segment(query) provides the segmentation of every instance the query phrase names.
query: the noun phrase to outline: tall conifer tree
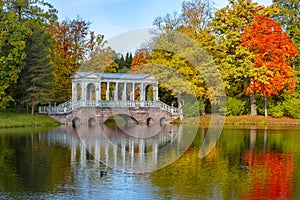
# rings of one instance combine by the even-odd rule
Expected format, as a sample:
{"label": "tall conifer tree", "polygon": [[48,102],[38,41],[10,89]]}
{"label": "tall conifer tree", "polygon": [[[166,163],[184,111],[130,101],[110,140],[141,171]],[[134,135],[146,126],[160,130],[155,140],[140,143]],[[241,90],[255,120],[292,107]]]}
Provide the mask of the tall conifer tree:
{"label": "tall conifer tree", "polygon": [[23,101],[31,104],[31,114],[34,114],[35,105],[48,103],[52,101],[51,97],[51,93],[52,73],[53,69],[49,63],[49,59],[46,51],[49,45],[46,33],[38,26],[33,29],[33,33],[31,37],[27,42],[26,49],[26,54],[27,56],[25,60],[26,65],[24,71],[22,79],[25,87],[26,94]]}

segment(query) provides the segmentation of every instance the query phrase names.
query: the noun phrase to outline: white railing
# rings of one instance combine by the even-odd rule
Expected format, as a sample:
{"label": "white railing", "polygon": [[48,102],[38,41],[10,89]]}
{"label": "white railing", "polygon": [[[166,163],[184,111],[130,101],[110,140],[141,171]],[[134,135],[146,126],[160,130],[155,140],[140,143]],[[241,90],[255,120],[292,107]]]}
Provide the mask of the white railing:
{"label": "white railing", "polygon": [[178,110],[176,107],[170,106],[160,101],[103,101],[89,100],[85,101],[81,100],[75,101],[70,100],[66,102],[57,106],[55,105],[43,106],[39,106],[39,113],[44,114],[66,114],[71,112],[79,108],[83,107],[87,108],[91,107],[100,108],[108,108],[112,109],[127,108],[160,108],[160,109],[169,113],[173,115],[177,115],[178,114]]}

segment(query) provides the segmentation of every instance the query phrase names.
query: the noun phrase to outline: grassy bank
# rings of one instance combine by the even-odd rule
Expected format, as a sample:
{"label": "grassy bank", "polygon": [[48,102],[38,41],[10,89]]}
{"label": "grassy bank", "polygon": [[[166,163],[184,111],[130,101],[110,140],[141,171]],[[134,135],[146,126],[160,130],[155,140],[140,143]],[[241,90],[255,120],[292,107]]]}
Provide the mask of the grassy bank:
{"label": "grassy bank", "polygon": [[[250,116],[245,115],[241,116],[226,116],[224,125],[227,126],[256,126],[284,126],[282,127],[289,126],[299,126],[300,128],[300,119],[297,119],[285,117],[278,118],[259,116]],[[206,115],[204,116],[203,116],[192,118],[187,119],[182,122],[185,123],[191,123],[195,124],[199,119],[199,125],[202,126],[208,126],[211,121],[211,117],[210,115]]]}
{"label": "grassy bank", "polygon": [[3,111],[1,112],[0,113],[0,128],[5,128],[20,127],[24,127],[43,126],[56,126],[60,125],[60,122],[48,116],[36,114],[34,116],[27,114],[18,114],[9,112],[5,112]]}

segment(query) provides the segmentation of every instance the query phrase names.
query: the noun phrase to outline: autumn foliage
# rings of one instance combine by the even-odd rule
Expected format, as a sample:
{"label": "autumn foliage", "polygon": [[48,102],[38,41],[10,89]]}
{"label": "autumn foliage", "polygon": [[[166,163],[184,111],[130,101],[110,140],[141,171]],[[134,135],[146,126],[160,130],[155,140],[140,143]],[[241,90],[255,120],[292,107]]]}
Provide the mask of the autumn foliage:
{"label": "autumn foliage", "polygon": [[273,151],[268,151],[265,153],[261,152],[257,153],[246,152],[244,160],[248,163],[250,169],[251,183],[251,193],[245,191],[238,195],[240,199],[292,199],[293,195],[292,191],[294,186],[292,178],[294,173],[294,156],[291,154],[283,154]]}
{"label": "autumn foliage", "polygon": [[142,49],[136,52],[131,64],[130,69],[131,71],[129,72],[133,74],[144,73],[150,73],[151,69],[150,69],[146,67],[149,62],[150,56],[149,58],[149,53],[147,49]]}
{"label": "autumn foliage", "polygon": [[291,60],[295,58],[298,53],[296,47],[291,43],[290,39],[278,24],[274,20],[267,18],[263,15],[258,15],[254,20],[244,31],[241,37],[242,41],[241,45],[247,47],[255,56],[252,68],[251,84],[247,89],[248,94],[258,93],[266,97],[273,95],[279,95],[281,91],[286,93],[294,91],[296,86],[295,73],[291,67]]}
{"label": "autumn foliage", "polygon": [[84,58],[84,52],[87,47],[88,43],[86,40],[88,33],[88,23],[80,19],[76,20],[68,21],[68,20],[60,22],[62,23],[55,22],[52,24],[50,32],[53,36],[55,40],[55,45],[50,51],[52,56],[51,57],[51,63],[54,68],[53,75],[54,79],[53,82],[54,94],[54,98],[58,100],[58,102],[62,102],[66,101],[70,98],[71,94],[71,82],[70,78],[74,73],[78,71],[82,62]]}

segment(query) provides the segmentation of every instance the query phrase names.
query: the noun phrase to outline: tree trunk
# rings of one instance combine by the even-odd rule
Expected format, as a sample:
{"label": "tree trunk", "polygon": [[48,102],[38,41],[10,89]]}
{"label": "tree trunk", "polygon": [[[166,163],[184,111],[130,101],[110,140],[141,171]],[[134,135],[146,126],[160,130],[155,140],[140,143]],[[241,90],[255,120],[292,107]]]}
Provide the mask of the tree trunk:
{"label": "tree trunk", "polygon": [[205,112],[205,104],[201,109],[201,114],[203,117],[206,113]]}
{"label": "tree trunk", "polygon": [[178,95],[178,111],[180,119],[181,120],[182,120],[184,116],[183,117],[183,112],[184,100],[180,97],[182,96]]}
{"label": "tree trunk", "polygon": [[255,94],[251,94],[250,97],[250,113],[251,111],[250,115],[252,116],[256,116],[257,115],[257,111],[255,103],[256,103],[255,96]]}
{"label": "tree trunk", "polygon": [[265,117],[268,117],[268,113],[267,102],[267,97],[264,97],[264,107]]}
{"label": "tree trunk", "polygon": [[21,105],[20,100],[17,100],[16,103],[16,113],[21,113]]}
{"label": "tree trunk", "polygon": [[31,104],[32,102],[31,109],[31,114],[33,117],[34,113],[34,109],[35,99],[33,95],[32,98],[32,100]]}

